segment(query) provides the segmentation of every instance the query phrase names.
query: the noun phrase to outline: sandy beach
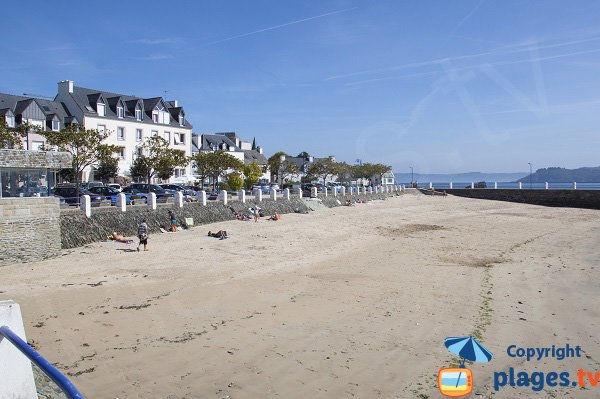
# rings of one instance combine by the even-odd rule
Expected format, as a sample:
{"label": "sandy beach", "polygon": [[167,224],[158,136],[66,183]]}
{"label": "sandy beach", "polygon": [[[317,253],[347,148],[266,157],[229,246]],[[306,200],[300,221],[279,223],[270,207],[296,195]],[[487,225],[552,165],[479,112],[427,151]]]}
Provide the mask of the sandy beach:
{"label": "sandy beach", "polygon": [[[308,215],[289,214],[277,222],[224,222],[171,234],[150,235],[149,252],[134,252],[135,246],[107,242],[67,251],[58,259],[1,268],[0,299],[13,299],[21,305],[28,336],[48,359],[57,364],[89,398],[438,398],[436,371],[457,362],[442,344],[446,336],[475,335],[496,355],[491,363],[473,365],[476,397],[515,398],[551,397],[592,398],[599,394],[593,389],[545,387],[543,391],[506,387],[493,394],[493,372],[512,368],[530,371],[570,371],[573,376],[580,367],[600,372],[599,313],[595,302],[599,291],[600,227],[598,211],[537,206],[462,198],[407,195],[386,200],[314,212]],[[529,361],[508,357],[505,350],[511,343],[525,348],[567,344],[580,345],[586,355],[578,359]],[[207,230],[227,229],[231,237],[223,241],[206,237]]]}

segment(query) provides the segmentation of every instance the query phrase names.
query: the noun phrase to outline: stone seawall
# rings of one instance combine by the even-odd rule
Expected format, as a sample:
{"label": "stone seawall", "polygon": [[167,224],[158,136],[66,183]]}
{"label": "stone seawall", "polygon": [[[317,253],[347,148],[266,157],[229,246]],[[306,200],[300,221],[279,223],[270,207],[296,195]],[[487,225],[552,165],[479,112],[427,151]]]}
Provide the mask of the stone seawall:
{"label": "stone seawall", "polygon": [[58,198],[51,197],[41,198],[6,198],[0,199],[0,266],[16,263],[28,262],[41,260],[60,255],[61,245],[59,238],[61,234],[60,225],[60,212]]}
{"label": "stone seawall", "polygon": [[593,209],[600,209],[600,190],[537,190],[495,189],[445,189],[447,193],[452,195],[471,198],[505,201],[555,207],[567,207]]}
{"label": "stone seawall", "polygon": [[[61,241],[63,249],[73,248],[100,241],[104,241],[111,232],[118,232],[128,236],[135,236],[137,232],[137,227],[141,220],[146,219],[151,233],[156,233],[160,231],[160,227],[166,228],[168,224],[168,213],[170,209],[176,215],[180,226],[186,226],[185,218],[193,218],[194,226],[234,219],[232,209],[238,212],[247,212],[249,208],[256,204],[261,208],[263,214],[269,216],[275,213],[308,213],[311,208],[304,199],[292,198],[288,201],[280,199],[276,201],[265,199],[261,202],[247,200],[245,204],[238,201],[230,201],[227,206],[218,201],[210,202],[205,206],[198,203],[185,203],[182,209],[172,204],[159,204],[156,210],[152,210],[145,206],[138,206],[128,207],[126,212],[122,212],[114,207],[98,208],[93,208],[91,218],[87,218],[84,213],[77,209],[65,210],[60,214]],[[365,200],[382,199],[395,194],[389,193],[384,193],[337,197],[342,204],[347,199],[361,198]],[[340,206],[334,197],[330,196],[325,198],[320,198],[322,205],[329,207]]]}

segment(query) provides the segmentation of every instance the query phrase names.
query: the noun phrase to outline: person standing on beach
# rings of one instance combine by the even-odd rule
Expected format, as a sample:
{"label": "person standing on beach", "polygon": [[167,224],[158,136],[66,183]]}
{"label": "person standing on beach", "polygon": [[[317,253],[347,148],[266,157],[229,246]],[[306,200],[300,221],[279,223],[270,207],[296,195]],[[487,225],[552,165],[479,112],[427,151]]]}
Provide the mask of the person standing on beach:
{"label": "person standing on beach", "polygon": [[140,249],[140,245],[144,245],[144,251],[147,251],[148,233],[148,227],[146,223],[146,222],[145,218],[138,226],[138,233],[139,243],[137,247],[137,250],[139,253]]}
{"label": "person standing on beach", "polygon": [[169,211],[170,230],[172,232],[176,232],[177,230],[177,220],[173,212],[171,211]]}

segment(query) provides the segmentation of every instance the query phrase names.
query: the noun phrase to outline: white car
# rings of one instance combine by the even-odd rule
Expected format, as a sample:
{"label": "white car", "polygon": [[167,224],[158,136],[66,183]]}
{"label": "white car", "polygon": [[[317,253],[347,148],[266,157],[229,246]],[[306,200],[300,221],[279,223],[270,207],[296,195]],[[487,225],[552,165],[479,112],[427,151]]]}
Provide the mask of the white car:
{"label": "white car", "polygon": [[112,183],[111,184],[107,184],[107,186],[115,189],[119,191],[120,193],[122,190],[122,188],[120,184]]}

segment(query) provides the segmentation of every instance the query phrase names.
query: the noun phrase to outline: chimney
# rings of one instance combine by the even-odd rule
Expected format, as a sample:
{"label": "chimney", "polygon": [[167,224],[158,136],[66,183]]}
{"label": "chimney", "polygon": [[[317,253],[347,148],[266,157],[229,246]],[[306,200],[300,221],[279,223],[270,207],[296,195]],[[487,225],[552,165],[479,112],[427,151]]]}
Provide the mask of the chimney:
{"label": "chimney", "polygon": [[263,154],[263,150],[262,147],[258,146],[255,148],[258,150],[259,154]]}
{"label": "chimney", "polygon": [[176,100],[172,100],[172,102],[175,108],[178,107],[178,101]]}
{"label": "chimney", "polygon": [[59,93],[73,93],[73,88],[74,82],[69,80],[63,80],[58,83],[58,89]]}

